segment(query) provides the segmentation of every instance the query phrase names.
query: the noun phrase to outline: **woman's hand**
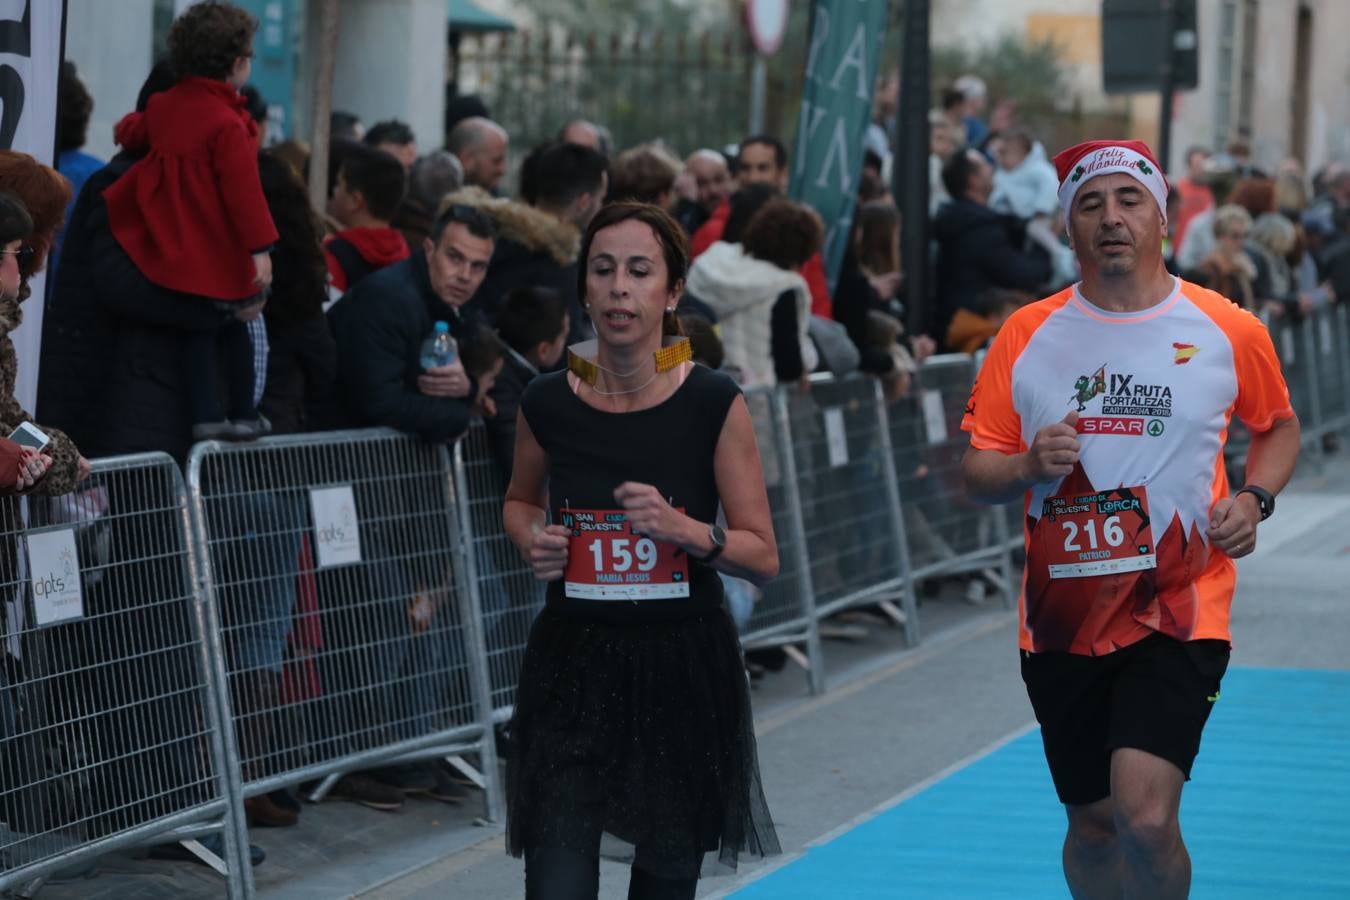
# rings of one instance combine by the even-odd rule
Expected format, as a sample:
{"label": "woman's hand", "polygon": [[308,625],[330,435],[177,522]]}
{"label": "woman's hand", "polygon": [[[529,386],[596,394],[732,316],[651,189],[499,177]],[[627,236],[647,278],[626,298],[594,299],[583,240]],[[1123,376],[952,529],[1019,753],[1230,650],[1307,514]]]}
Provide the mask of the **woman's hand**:
{"label": "woman's hand", "polygon": [[18,474],[14,489],[16,493],[25,493],[32,489],[46,474],[52,463],[51,457],[31,449],[26,449],[20,465]]}
{"label": "woman's hand", "polygon": [[548,525],[534,533],[529,552],[530,562],[535,578],[540,581],[553,581],[562,577],[567,563],[570,531],[561,525]]}
{"label": "woman's hand", "polygon": [[616,501],[626,513],[634,531],[654,540],[680,545],[687,539],[691,519],[673,508],[654,486],[633,482],[624,482],[614,492]]}

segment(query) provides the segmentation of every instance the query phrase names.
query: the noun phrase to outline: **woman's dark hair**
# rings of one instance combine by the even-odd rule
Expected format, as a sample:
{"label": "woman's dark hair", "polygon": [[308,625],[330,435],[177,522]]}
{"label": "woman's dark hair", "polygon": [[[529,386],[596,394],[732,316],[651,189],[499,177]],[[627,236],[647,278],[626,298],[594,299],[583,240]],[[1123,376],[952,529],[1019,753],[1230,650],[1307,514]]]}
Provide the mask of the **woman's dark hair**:
{"label": "woman's dark hair", "polygon": [[205,0],[189,7],[171,26],[168,36],[168,47],[173,68],[179,78],[194,76],[223,80],[229,76],[237,59],[251,56],[254,36],[259,23],[248,12],[231,4],[214,0]]}
{"label": "woman's dark hair", "polygon": [[863,203],[855,214],[853,230],[853,248],[855,257],[860,267],[869,274],[876,275],[897,271],[901,262],[896,256],[896,236],[900,226],[900,214],[895,204],[884,201]]}
{"label": "woman's dark hair", "polygon": [[725,362],[725,352],[723,344],[714,327],[703,315],[691,312],[683,312],[678,315],[680,323],[691,344],[693,361],[712,369],[720,369]]}
{"label": "woman's dark hair", "polygon": [[94,101],[78,74],[74,63],[65,60],[61,66],[58,82],[57,123],[57,153],[80,149],[86,144],[89,121],[94,107]]}
{"label": "woman's dark hair", "polygon": [[138,94],[135,108],[137,112],[144,112],[148,104],[149,98],[156,94],[169,90],[175,85],[176,80],[172,63],[167,59],[161,59],[154,64],[140,90]]}
{"label": "woman's dark hair", "polygon": [[483,325],[475,325],[469,327],[459,338],[458,343],[461,361],[466,372],[476,378],[480,378],[489,372],[505,354],[504,344],[492,329]]}
{"label": "woman's dark hair", "polygon": [[746,253],[755,258],[769,262],[782,269],[798,268],[819,251],[823,235],[823,229],[819,215],[804,205],[782,197],[766,203],[755,215],[747,226],[741,243]]}
{"label": "woman's dark hair", "polygon": [[326,295],[327,269],[319,239],[319,227],[310,205],[307,191],[289,164],[264,151],[258,160],[262,188],[279,237],[272,252],[273,272],[272,296],[264,309],[266,320],[279,326],[293,325],[321,315]]}
{"label": "woman's dark hair", "polygon": [[751,219],[768,201],[780,195],[778,190],[774,186],[765,184],[755,184],[740,189],[732,194],[729,201],[730,209],[721,240],[728,243],[740,243],[745,229]]}
{"label": "woman's dark hair", "polygon": [[[638,221],[650,227],[661,246],[667,270],[667,291],[677,292],[681,289],[687,274],[689,262],[688,243],[684,231],[668,213],[654,205],[624,201],[605,206],[596,214],[583,236],[578,257],[578,295],[585,303],[589,253],[594,238],[600,231],[627,221]],[[667,335],[684,335],[677,315],[671,311],[663,316],[663,333]]]}
{"label": "woman's dark hair", "polygon": [[14,241],[28,238],[33,232],[33,221],[27,210],[17,196],[7,191],[0,191],[0,247]]}
{"label": "woman's dark hair", "polygon": [[1277,211],[1275,183],[1272,179],[1262,176],[1250,176],[1239,181],[1228,196],[1227,203],[1240,205],[1247,210],[1253,219],[1265,213]]}

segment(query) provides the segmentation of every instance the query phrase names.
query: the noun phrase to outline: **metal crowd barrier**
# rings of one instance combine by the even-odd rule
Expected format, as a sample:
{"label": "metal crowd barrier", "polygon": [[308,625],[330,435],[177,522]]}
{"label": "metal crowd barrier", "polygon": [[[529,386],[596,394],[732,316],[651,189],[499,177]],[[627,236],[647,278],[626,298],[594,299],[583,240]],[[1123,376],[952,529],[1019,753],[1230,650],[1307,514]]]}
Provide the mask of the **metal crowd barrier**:
{"label": "metal crowd barrier", "polygon": [[[497,818],[501,810],[480,610],[455,514],[456,488],[448,449],[390,431],[372,430],[271,438],[249,444],[199,443],[189,457],[188,474],[206,598],[220,623],[216,661],[222,705],[231,710],[236,741],[226,743],[229,776],[241,779],[244,797],[322,778],[311,799],[320,799],[343,773],[440,757],[452,761],[484,787],[488,818]],[[479,756],[477,771],[462,760],[465,752]]]}
{"label": "metal crowd barrier", "polygon": [[1315,452],[1321,452],[1326,435],[1345,430],[1350,424],[1350,333],[1350,314],[1343,303],[1324,307],[1303,318],[1263,316],[1281,361],[1292,404],[1300,419],[1303,444]]}
{"label": "metal crowd barrier", "polygon": [[965,491],[961,463],[970,439],[960,428],[975,377],[976,361],[963,353],[932,357],[918,368],[910,395],[892,407],[891,424],[895,449],[894,464],[900,483],[903,512],[909,541],[910,575],[916,586],[925,580],[960,576],[968,578],[967,598],[982,601],[987,585],[1001,593],[1005,605],[1015,604],[1017,590],[1010,553],[1011,546],[1021,541],[1021,526],[1012,537],[1010,524],[1020,518],[1021,502],[995,508],[973,502]]}
{"label": "metal crowd barrier", "polygon": [[502,723],[510,719],[524,650],[533,620],[544,604],[545,586],[535,579],[530,568],[503,529],[502,516],[507,475],[497,463],[487,429],[477,420],[453,449],[455,480],[460,501],[457,511],[474,572],[470,589],[476,592],[476,606],[482,611],[486,661],[489,676],[494,723]]}
{"label": "metal crowd barrier", "polygon": [[[745,393],[762,461],[780,564],[779,575],[758,593],[746,583],[728,583],[728,603],[740,629],[742,645],[748,650],[783,647],[806,669],[810,691],[815,695],[825,690],[825,674],[812,579],[812,571],[800,496],[798,472],[789,431],[787,395],[771,388],[752,388]],[[796,649],[799,644],[807,648],[804,656]],[[750,602],[748,616],[743,609]]]}
{"label": "metal crowd barrier", "polygon": [[[185,525],[189,501],[175,460],[160,452],[96,460],[90,477],[65,497],[0,498],[0,587],[3,591],[0,673],[0,888],[31,893],[56,872],[77,870],[102,854],[134,846],[180,840],[226,876],[229,897],[246,896],[249,868],[234,814],[238,797],[228,779],[228,743],[217,724],[223,720],[211,670],[213,624],[196,588],[193,553]],[[224,860],[205,849],[196,838],[223,832]]]}

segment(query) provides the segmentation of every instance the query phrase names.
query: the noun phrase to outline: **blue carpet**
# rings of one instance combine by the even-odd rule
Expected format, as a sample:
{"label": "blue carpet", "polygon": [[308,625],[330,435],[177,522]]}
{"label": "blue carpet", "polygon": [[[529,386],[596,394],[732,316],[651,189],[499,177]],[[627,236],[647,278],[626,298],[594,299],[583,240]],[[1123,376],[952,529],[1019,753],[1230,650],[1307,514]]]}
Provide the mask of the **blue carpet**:
{"label": "blue carpet", "polygon": [[[1350,671],[1232,669],[1224,680],[1222,697],[1207,726],[1201,753],[1182,798],[1182,824],[1194,863],[1193,897],[1202,900],[1291,900],[1295,898],[1350,898]],[[1045,764],[1038,731],[1030,732],[732,895],[739,900],[806,900],[888,898],[1067,898],[1059,863],[1065,822]]]}

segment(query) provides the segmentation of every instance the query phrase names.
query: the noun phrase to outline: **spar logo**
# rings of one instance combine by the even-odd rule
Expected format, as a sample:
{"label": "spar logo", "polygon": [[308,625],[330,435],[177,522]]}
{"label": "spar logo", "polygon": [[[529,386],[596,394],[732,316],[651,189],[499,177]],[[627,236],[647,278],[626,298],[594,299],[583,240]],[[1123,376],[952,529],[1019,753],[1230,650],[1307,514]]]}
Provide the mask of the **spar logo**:
{"label": "spar logo", "polygon": [[[1115,372],[1109,374],[1105,363],[1092,373],[1081,375],[1075,380],[1069,405],[1075,405],[1079,413],[1085,412],[1093,401],[1101,397],[1099,415],[1080,417],[1076,427],[1078,433],[1088,435],[1149,436],[1160,437],[1166,428],[1161,420],[1172,416],[1173,394],[1171,385],[1136,381],[1134,374]],[[1185,361],[1179,358],[1183,352],[1189,353],[1187,359],[1199,350],[1191,345],[1176,348],[1179,364]]]}

